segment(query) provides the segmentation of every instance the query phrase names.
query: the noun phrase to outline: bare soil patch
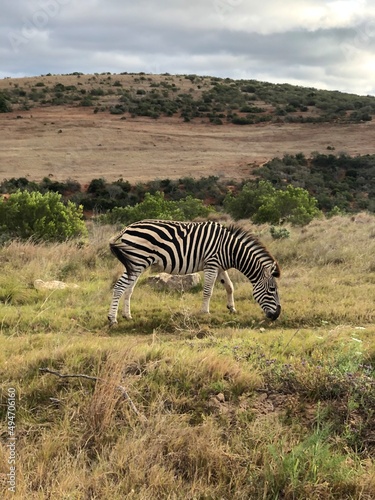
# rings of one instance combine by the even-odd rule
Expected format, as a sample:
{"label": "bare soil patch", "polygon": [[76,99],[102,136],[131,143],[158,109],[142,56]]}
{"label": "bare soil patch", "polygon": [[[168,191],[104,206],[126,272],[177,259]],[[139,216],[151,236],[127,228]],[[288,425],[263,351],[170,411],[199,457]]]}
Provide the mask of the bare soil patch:
{"label": "bare soil patch", "polygon": [[0,180],[13,177],[26,177],[30,180],[40,180],[46,176],[62,181],[72,178],[84,184],[95,178],[104,177],[108,182],[122,178],[132,183],[165,178],[175,179],[187,176],[198,178],[213,175],[223,178],[243,179],[251,177],[255,167],[275,157],[302,152],[308,157],[312,152],[329,153],[327,146],[334,148],[334,153],[344,152],[351,155],[374,154],[375,122],[355,124],[267,124],[240,126],[229,124],[213,125],[196,120],[186,124],[178,117],[153,119],[147,118],[131,118],[123,119],[108,113],[93,113],[92,108],[57,106],[36,108],[29,111],[0,114]]}

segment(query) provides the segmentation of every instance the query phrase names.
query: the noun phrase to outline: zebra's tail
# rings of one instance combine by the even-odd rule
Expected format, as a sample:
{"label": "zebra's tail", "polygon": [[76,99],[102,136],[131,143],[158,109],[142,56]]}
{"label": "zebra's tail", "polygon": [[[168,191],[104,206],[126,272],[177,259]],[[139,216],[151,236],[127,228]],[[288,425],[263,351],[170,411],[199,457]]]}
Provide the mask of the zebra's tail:
{"label": "zebra's tail", "polygon": [[133,262],[129,258],[126,253],[125,249],[124,244],[119,237],[114,237],[116,238],[111,239],[109,243],[110,249],[113,255],[124,265],[128,278],[135,274],[135,268]]}

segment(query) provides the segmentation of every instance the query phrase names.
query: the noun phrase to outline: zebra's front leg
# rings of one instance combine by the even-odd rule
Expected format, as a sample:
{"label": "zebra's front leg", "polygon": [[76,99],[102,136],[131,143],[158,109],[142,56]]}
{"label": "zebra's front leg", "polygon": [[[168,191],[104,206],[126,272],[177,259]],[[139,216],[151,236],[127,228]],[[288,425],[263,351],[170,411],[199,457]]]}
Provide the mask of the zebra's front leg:
{"label": "zebra's front leg", "polygon": [[203,297],[203,301],[202,305],[201,312],[205,314],[209,314],[210,310],[209,309],[210,301],[213,291],[214,284],[217,278],[218,270],[216,269],[204,269],[204,278]]}
{"label": "zebra's front leg", "polygon": [[220,272],[219,270],[218,278],[222,284],[223,284],[227,294],[227,308],[229,309],[230,313],[235,313],[237,312],[235,308],[234,297],[234,289],[233,284],[228,275],[227,271],[221,270]]}

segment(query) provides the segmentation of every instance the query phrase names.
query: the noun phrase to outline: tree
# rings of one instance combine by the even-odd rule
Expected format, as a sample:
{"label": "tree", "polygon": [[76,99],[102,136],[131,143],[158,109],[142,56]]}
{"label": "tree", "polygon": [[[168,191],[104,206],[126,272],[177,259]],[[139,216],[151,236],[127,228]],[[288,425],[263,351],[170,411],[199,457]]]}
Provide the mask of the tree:
{"label": "tree", "polygon": [[9,196],[8,200],[3,199],[0,203],[0,230],[11,238],[30,239],[52,241],[63,241],[69,238],[87,235],[87,230],[83,220],[83,211],[82,206],[77,207],[75,204],[69,201],[65,204],[62,202],[60,193],[48,192],[44,194],[38,192],[18,191]]}

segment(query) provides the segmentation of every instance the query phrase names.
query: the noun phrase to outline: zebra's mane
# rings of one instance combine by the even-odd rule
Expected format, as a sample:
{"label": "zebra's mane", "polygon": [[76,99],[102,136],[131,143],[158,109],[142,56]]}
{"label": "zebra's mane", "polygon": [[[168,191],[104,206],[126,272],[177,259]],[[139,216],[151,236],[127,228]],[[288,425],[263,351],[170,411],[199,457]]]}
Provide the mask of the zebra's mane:
{"label": "zebra's mane", "polygon": [[232,224],[226,228],[232,236],[240,240],[242,243],[255,245],[261,249],[264,256],[268,257],[271,263],[276,263],[276,269],[274,275],[276,276],[280,276],[280,269],[279,265],[276,260],[271,254],[265,246],[259,240],[254,234],[240,226],[236,224]]}

